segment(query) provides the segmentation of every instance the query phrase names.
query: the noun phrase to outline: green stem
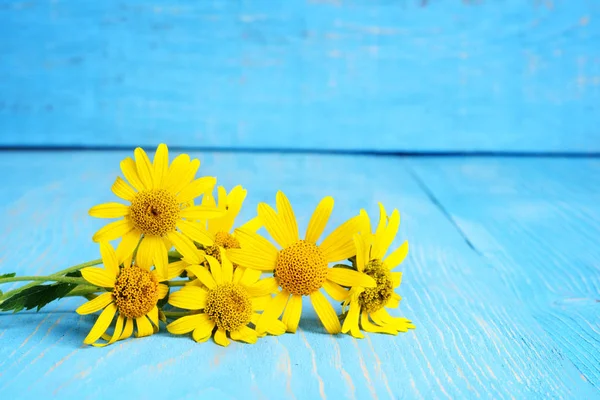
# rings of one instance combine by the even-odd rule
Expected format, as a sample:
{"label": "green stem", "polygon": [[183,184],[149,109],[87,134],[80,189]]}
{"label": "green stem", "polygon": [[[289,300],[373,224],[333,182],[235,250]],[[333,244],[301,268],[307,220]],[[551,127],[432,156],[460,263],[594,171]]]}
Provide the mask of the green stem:
{"label": "green stem", "polygon": [[[63,270],[57,272],[49,276],[54,277],[64,275],[71,272],[77,271],[83,268],[98,265],[102,263],[102,259],[95,259],[87,262],[72,266]],[[44,281],[35,281],[33,282],[13,290],[7,292],[0,296],[0,303],[9,298],[22,291],[40,284]]]}
{"label": "green stem", "polygon": [[0,284],[12,282],[29,281],[38,281],[45,282],[49,281],[69,283],[80,284],[85,284],[88,282],[82,278],[69,277],[55,276],[49,275],[51,276],[22,276],[0,279]]}
{"label": "green stem", "polygon": [[179,312],[175,311],[163,311],[163,312],[166,317],[173,318],[177,318],[185,316],[192,315],[192,313],[188,311],[189,312],[182,312],[184,311]]}
{"label": "green stem", "polygon": [[171,281],[167,282],[168,286],[172,287],[176,287],[185,286],[185,284],[189,281]]}
{"label": "green stem", "polygon": [[98,292],[104,292],[104,289],[102,288],[90,285],[80,285],[76,287],[64,297],[72,297],[81,296],[86,297],[90,295],[92,295]]}

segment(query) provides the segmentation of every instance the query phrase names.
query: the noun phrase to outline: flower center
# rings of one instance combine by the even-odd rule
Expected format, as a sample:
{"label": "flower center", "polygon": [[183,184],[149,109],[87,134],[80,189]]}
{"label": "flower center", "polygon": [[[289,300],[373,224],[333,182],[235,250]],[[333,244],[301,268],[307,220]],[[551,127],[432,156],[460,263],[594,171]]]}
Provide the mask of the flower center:
{"label": "flower center", "polygon": [[369,313],[378,311],[387,304],[393,293],[393,281],[389,271],[382,261],[377,259],[372,260],[365,266],[364,273],[372,277],[376,281],[377,286],[373,288],[367,288],[360,294],[358,299],[362,309]]}
{"label": "flower center", "polygon": [[113,294],[118,310],[123,316],[131,318],[138,318],[150,312],[157,303],[158,299],[158,281],[154,274],[133,264],[132,266],[122,268],[114,286]]}
{"label": "flower center", "polygon": [[204,311],[212,321],[214,321],[218,328],[228,331],[234,331],[248,324],[251,320],[253,311],[252,307],[252,303],[246,290],[240,285],[228,283],[218,285],[208,293],[206,304]]}
{"label": "flower center", "polygon": [[175,230],[177,222],[179,218],[180,208],[177,202],[175,195],[164,189],[154,189],[150,190],[145,190],[137,193],[132,201],[130,208],[130,217],[134,225],[145,234],[159,236],[163,236],[167,233]]}
{"label": "flower center", "polygon": [[298,242],[280,251],[278,257],[277,263],[274,274],[279,285],[284,289],[293,294],[300,295],[308,295],[320,289],[327,278],[328,266],[327,262],[321,250],[315,244],[299,240]]}
{"label": "flower center", "polygon": [[237,249],[241,248],[239,241],[235,237],[230,234],[226,232],[220,231],[215,234],[214,245],[205,247],[205,253],[217,259],[221,264],[221,259],[220,254],[219,247],[223,247],[225,249]]}

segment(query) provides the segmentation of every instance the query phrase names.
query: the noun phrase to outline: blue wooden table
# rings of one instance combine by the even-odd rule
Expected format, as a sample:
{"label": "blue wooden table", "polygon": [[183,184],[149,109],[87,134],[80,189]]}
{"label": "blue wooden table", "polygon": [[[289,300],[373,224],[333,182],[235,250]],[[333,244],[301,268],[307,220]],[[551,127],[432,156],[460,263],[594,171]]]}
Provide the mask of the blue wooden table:
{"label": "blue wooden table", "polygon": [[99,256],[91,236],[103,223],[86,215],[90,206],[114,199],[109,189],[119,171],[119,161],[140,144],[149,150],[161,141],[202,160],[201,174],[216,176],[227,189],[241,183],[249,192],[239,221],[254,217],[257,202],[273,203],[276,190],[284,190],[294,205],[301,231],[321,197],[331,194],[337,202],[329,229],[363,208],[376,215],[378,201],[401,212],[402,220],[396,246],[409,239],[411,253],[402,265],[401,312],[416,324],[416,330],[396,336],[368,334],[364,340],[326,334],[308,303],[297,334],[263,338],[254,345],[234,343],[227,348],[162,333],[97,349],[81,345],[95,318],[73,312],[84,301],[68,298],[36,312],[0,313],[0,393],[2,398],[196,398],[319,399],[417,398],[600,399],[600,171],[600,112],[600,4],[595,1],[292,1],[282,4],[266,1],[208,1],[196,4],[163,0],[155,2],[0,2],[0,241],[0,273],[46,274]]}

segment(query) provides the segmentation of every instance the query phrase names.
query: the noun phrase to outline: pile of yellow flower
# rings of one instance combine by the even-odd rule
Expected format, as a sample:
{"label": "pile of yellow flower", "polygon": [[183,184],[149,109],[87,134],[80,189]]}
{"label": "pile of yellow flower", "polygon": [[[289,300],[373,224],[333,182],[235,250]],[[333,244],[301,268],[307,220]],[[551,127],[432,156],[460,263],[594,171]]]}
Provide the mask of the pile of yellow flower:
{"label": "pile of yellow flower", "polygon": [[[152,163],[142,148],[135,149],[134,158],[125,158],[120,165],[124,178],[117,177],[112,187],[113,193],[124,201],[101,204],[91,208],[89,214],[96,218],[117,219],[101,228],[92,238],[100,247],[101,259],[73,267],[46,277],[17,277],[13,274],[0,275],[0,283],[34,281],[28,285],[0,295],[0,310],[39,309],[50,301],[67,296],[83,296],[90,300],[75,310],[80,314],[101,313],[83,343],[101,347],[132,336],[143,337],[158,332],[162,322],[171,334],[190,334],[195,341],[203,342],[212,336],[218,345],[227,346],[232,340],[255,343],[259,337],[296,331],[302,314],[302,297],[307,296],[325,328],[331,334],[348,333],[357,338],[363,338],[361,331],[395,334],[414,328],[410,320],[391,316],[385,308],[398,308],[401,298],[394,290],[400,286],[402,273],[392,271],[407,257],[408,242],[388,254],[388,250],[398,231],[400,219],[397,209],[389,217],[381,203],[379,221],[373,227],[365,210],[335,229],[329,236],[320,240],[334,206],[334,200],[327,196],[317,205],[304,235],[300,237],[294,211],[287,197],[281,192],[276,193],[275,208],[263,203],[259,204],[255,218],[234,229],[235,221],[246,196],[246,190],[237,185],[228,194],[223,187],[218,187],[214,196],[216,177],[195,177],[201,163],[185,154],[177,156],[170,164],[167,146],[161,143],[157,149]],[[342,305],[343,314],[339,317],[324,293]],[[257,233],[263,226],[275,243]],[[347,259],[349,264],[330,265]],[[119,240],[116,249],[110,243]]]}

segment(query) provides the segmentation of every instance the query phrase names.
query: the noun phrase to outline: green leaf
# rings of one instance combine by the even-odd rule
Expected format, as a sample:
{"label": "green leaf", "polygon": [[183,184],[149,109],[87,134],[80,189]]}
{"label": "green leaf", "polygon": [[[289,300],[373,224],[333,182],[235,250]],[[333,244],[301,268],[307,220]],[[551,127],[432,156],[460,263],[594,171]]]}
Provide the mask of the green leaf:
{"label": "green leaf", "polygon": [[73,271],[66,274],[65,276],[68,277],[82,277],[81,271],[79,270],[75,271]]}
{"label": "green leaf", "polygon": [[343,268],[347,269],[354,270],[356,271],[357,269],[354,265],[350,266],[351,265],[340,264],[336,264],[331,268]]}
{"label": "green leaf", "polygon": [[12,311],[15,313],[24,309],[29,310],[37,307],[37,312],[39,310],[49,303],[65,296],[78,285],[77,284],[67,283],[56,283],[48,285],[39,285],[24,290],[7,299],[0,304],[0,311]]}
{"label": "green leaf", "polygon": [[15,277],[16,275],[16,273],[12,272],[13,273],[8,273],[0,275],[0,279],[9,278]]}
{"label": "green leaf", "polygon": [[162,299],[159,299],[157,303],[158,308],[161,309],[168,303],[168,301],[170,293],[170,286],[166,296]]}

